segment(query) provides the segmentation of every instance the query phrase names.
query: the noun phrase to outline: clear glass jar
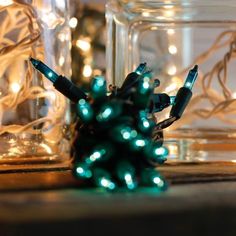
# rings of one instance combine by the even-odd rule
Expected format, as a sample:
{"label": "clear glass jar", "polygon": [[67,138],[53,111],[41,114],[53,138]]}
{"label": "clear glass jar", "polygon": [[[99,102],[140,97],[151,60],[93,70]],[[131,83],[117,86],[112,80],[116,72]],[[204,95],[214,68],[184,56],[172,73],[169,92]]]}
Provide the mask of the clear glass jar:
{"label": "clear glass jar", "polygon": [[68,4],[68,0],[0,0],[0,63],[1,67],[0,74],[0,164],[51,163],[60,163],[69,159],[69,142],[66,138],[66,133],[67,127],[70,121],[68,114],[68,103],[64,96],[59,93],[54,89],[53,85],[32,67],[29,61],[29,57],[34,57],[44,62],[59,73],[70,76],[70,30],[68,24],[69,17]]}
{"label": "clear glass jar", "polygon": [[[177,0],[173,1],[123,0],[110,0],[107,5],[108,40],[107,45],[107,79],[120,87],[127,73],[135,69],[140,62],[147,62],[156,77],[160,78],[161,84],[157,91],[175,95],[178,89],[182,86],[188,71],[194,64],[198,64],[200,69],[197,83],[194,89],[194,96],[187,110],[182,118],[167,130],[165,130],[165,140],[170,152],[169,160],[183,162],[235,161],[236,151],[236,93],[234,60],[236,55],[236,1],[232,0],[221,1],[217,0]],[[157,114],[158,121],[164,119],[169,113],[169,109]]]}

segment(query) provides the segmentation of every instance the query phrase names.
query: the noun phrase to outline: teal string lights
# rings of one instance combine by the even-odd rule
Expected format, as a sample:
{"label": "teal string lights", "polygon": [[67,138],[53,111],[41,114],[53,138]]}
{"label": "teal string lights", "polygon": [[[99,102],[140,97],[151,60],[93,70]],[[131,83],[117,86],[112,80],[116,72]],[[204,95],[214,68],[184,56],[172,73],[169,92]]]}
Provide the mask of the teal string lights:
{"label": "teal string lights", "polygon": [[[121,187],[131,190],[135,190],[138,186],[150,186],[162,191],[167,190],[167,183],[157,170],[156,166],[163,164],[166,160],[168,155],[168,149],[163,146],[163,135],[162,130],[181,117],[192,96],[192,89],[197,77],[197,73],[198,67],[196,66],[190,71],[183,86],[178,92],[176,96],[169,96],[163,93],[158,94],[154,94],[155,87],[159,86],[160,82],[152,79],[152,73],[147,70],[146,63],[140,64],[138,68],[127,76],[122,86],[118,88],[114,86],[108,92],[106,82],[104,78],[100,76],[95,78],[91,81],[90,92],[87,94],[64,77],[58,75],[48,67],[41,62],[34,59],[30,59],[34,67],[46,76],[60,92],[76,103],[77,107],[78,123],[76,127],[77,133],[72,147],[74,156],[73,175],[78,179],[82,180],[86,186],[94,186],[113,191]],[[153,119],[153,113],[159,112],[169,106],[172,106],[169,118],[156,124]]]}

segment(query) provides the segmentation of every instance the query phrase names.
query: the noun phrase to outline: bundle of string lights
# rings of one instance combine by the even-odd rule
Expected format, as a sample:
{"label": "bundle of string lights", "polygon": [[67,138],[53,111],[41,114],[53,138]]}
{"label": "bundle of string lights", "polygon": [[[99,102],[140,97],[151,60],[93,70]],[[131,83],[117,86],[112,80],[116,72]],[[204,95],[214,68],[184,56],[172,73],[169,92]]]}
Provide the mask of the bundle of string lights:
{"label": "bundle of string lights", "polygon": [[[146,63],[141,63],[136,70],[128,74],[120,88],[113,86],[109,86],[110,92],[107,91],[107,87],[105,79],[100,76],[94,77],[91,83],[90,91],[86,93],[79,87],[75,86],[72,82],[65,77],[58,74],[42,62],[34,58],[30,58],[32,65],[47,78],[51,81],[56,89],[76,104],[78,119],[78,123],[75,128],[76,132],[75,139],[72,146],[72,151],[74,159],[73,171],[76,178],[83,180],[86,186],[95,186],[104,188],[108,190],[114,190],[118,186],[124,186],[130,190],[134,189],[138,186],[155,186],[161,191],[166,190],[166,183],[157,171],[154,169],[156,164],[161,164],[165,161],[168,150],[162,146],[163,142],[162,130],[168,127],[181,118],[192,96],[192,89],[198,74],[198,66],[196,65],[190,70],[183,86],[178,91],[176,95],[171,97],[164,93],[157,94],[153,93],[155,88],[160,85],[160,81],[156,79],[152,80],[152,74],[147,68]],[[153,113],[161,111],[171,105],[172,107],[168,118],[156,124],[153,118]]]}
{"label": "bundle of string lights", "polygon": [[[65,99],[57,93],[55,93],[55,90],[41,75],[34,72],[29,64],[28,58],[37,55],[37,58],[44,59],[44,54],[45,46],[42,41],[42,27],[44,23],[40,18],[32,5],[16,0],[0,1],[0,19],[1,23],[0,38],[0,62],[1,66],[0,77],[1,78],[0,85],[0,135],[7,133],[12,133],[17,134],[25,131],[32,134],[38,134],[43,130],[48,130],[56,124],[61,125],[65,111],[66,103]],[[9,117],[7,114],[12,114],[13,117]],[[25,112],[22,116],[23,109]],[[44,107],[51,107],[49,109]]]}

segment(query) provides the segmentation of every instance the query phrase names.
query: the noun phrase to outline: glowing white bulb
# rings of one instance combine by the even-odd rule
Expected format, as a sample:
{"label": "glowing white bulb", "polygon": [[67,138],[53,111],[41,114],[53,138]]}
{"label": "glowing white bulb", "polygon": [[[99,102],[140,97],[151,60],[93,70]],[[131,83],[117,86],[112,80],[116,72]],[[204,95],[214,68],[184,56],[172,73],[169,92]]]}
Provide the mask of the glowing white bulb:
{"label": "glowing white bulb", "polygon": [[82,50],[82,51],[86,52],[90,50],[91,49],[91,45],[88,39],[78,39],[76,42],[76,46]]}
{"label": "glowing white bulb", "polygon": [[235,99],[236,99],[236,93],[235,91],[232,95],[232,98]]}
{"label": "glowing white bulb", "polygon": [[86,77],[90,77],[92,74],[92,67],[89,65],[85,65],[83,69],[83,76]]}
{"label": "glowing white bulb", "polygon": [[172,17],[176,14],[175,13],[174,11],[170,9],[171,10],[166,10],[164,13],[165,16],[168,17]]}
{"label": "glowing white bulb", "polygon": [[176,54],[177,52],[177,47],[174,45],[170,45],[168,49],[170,54]]}
{"label": "glowing white bulb", "polygon": [[62,66],[65,62],[65,58],[62,56],[60,56],[59,61],[59,65]]}
{"label": "glowing white bulb", "polygon": [[56,2],[57,7],[61,9],[59,10],[63,10],[61,11],[65,10],[66,5],[65,7],[65,1],[59,0],[55,0]]}
{"label": "glowing white bulb", "polygon": [[13,93],[18,93],[20,91],[21,87],[17,82],[15,82],[10,85],[12,86],[10,86]]}
{"label": "glowing white bulb", "polygon": [[0,0],[0,6],[8,6],[14,3],[13,2],[12,0],[11,0]]}
{"label": "glowing white bulb", "polygon": [[167,73],[170,75],[175,75],[177,71],[177,70],[176,66],[173,65],[169,67]]}
{"label": "glowing white bulb", "polygon": [[171,35],[175,34],[175,30],[172,29],[168,29],[167,32],[167,34]]}
{"label": "glowing white bulb", "polygon": [[144,12],[143,11],[142,16],[147,17],[151,16],[150,15],[150,13],[148,12]]}
{"label": "glowing white bulb", "polygon": [[69,22],[69,26],[72,28],[76,28],[76,27],[78,23],[78,22],[77,18],[73,17],[72,17]]}

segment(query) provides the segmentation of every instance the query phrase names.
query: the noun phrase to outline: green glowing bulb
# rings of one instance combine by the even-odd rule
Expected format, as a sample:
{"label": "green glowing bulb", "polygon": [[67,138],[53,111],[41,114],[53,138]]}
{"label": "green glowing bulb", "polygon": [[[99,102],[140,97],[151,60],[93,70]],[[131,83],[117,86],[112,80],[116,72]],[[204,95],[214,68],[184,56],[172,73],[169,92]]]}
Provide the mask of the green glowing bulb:
{"label": "green glowing bulb", "polygon": [[137,88],[135,93],[134,94],[133,98],[132,98],[135,105],[141,109],[146,109],[148,104],[150,100],[150,96],[153,90],[153,84],[151,80],[151,73],[149,72],[147,72],[143,74],[141,79],[139,80]]}
{"label": "green glowing bulb", "polygon": [[151,78],[151,73],[149,72],[145,74],[144,74],[142,79],[140,81],[138,87],[138,92],[143,95],[149,94],[150,93],[152,89]]}
{"label": "green glowing bulb", "polygon": [[109,117],[112,113],[113,109],[112,111],[112,108],[108,107],[109,108],[106,108],[102,114],[103,118],[105,119]]}
{"label": "green glowing bulb", "polygon": [[138,152],[144,150],[144,149],[149,142],[148,139],[144,138],[140,135],[137,136],[137,137],[133,139],[130,143],[130,147],[131,151],[135,151]]}
{"label": "green glowing bulb", "polygon": [[149,186],[156,186],[158,190],[163,191],[165,191],[168,187],[167,183],[166,182],[162,176],[161,176],[159,172],[153,169],[144,169],[141,175],[141,179],[143,184]]}
{"label": "green glowing bulb", "polygon": [[148,120],[143,120],[142,124],[143,122],[143,125],[144,128],[149,128],[150,126],[150,124]]}
{"label": "green glowing bulb", "polygon": [[94,113],[92,108],[90,104],[84,99],[80,99],[78,103],[77,104],[77,113],[79,117],[83,122],[87,123],[93,120],[93,117]]}
{"label": "green glowing bulb", "polygon": [[198,74],[198,65],[195,65],[193,69],[190,70],[185,82],[184,87],[189,88],[191,91],[192,89],[194,84],[197,78]]}
{"label": "green glowing bulb", "polygon": [[147,113],[143,111],[141,111],[138,118],[138,127],[140,131],[144,133],[148,133],[152,132],[153,127],[155,126],[155,122],[154,121],[147,118]]}
{"label": "green glowing bulb", "polygon": [[158,176],[154,176],[156,177],[153,177],[153,183],[157,185],[159,188],[163,188],[165,183],[164,183],[163,179]]}
{"label": "green glowing bulb", "polygon": [[98,113],[96,117],[96,120],[101,123],[103,122],[107,122],[117,118],[118,117],[119,117],[122,111],[122,104],[117,101],[110,101],[112,102],[108,102],[102,106]]}
{"label": "green glowing bulb", "polygon": [[136,184],[133,179],[133,177],[128,171],[124,176],[124,178],[126,185],[128,189],[132,190],[136,188]]}
{"label": "green glowing bulb", "polygon": [[116,188],[116,184],[111,180],[111,178],[110,174],[106,171],[100,168],[96,168],[94,171],[94,178],[95,184],[99,187],[106,188],[104,189],[110,190],[114,190]]}
{"label": "green glowing bulb", "polygon": [[145,140],[141,139],[137,139],[136,141],[135,139],[135,145],[138,147],[144,147],[146,143]]}
{"label": "green glowing bulb", "polygon": [[103,178],[100,178],[99,182],[100,186],[106,188],[110,190],[114,190],[115,188],[116,187],[114,182],[113,182],[109,179],[105,177],[101,177]]}
{"label": "green glowing bulb", "polygon": [[145,147],[144,151],[147,157],[147,158],[151,163],[156,164],[162,164],[168,159],[166,158],[169,153],[167,148],[163,146],[161,146],[157,143],[153,142],[149,142],[149,144]]}
{"label": "green glowing bulb", "polygon": [[83,163],[77,163],[77,165],[76,163],[74,167],[73,174],[78,178],[83,179],[87,179],[92,177],[92,173],[87,164]]}
{"label": "green glowing bulb", "polygon": [[105,98],[107,93],[106,85],[106,81],[105,80],[102,76],[97,76],[92,80],[91,85],[91,93],[93,98],[98,99]]}
{"label": "green glowing bulb", "polygon": [[112,107],[106,106],[105,108],[104,106],[102,110],[101,108],[101,110],[98,114],[96,118],[98,120],[96,121],[102,122],[106,122],[113,117],[114,113],[114,111]]}
{"label": "green glowing bulb", "polygon": [[42,62],[33,58],[30,58],[30,60],[34,67],[39,71],[47,78],[52,82],[55,83],[58,78],[59,77],[57,73],[56,73],[52,70],[46,65]]}
{"label": "green glowing bulb", "polygon": [[162,146],[163,147],[158,147],[154,149],[154,151],[155,155],[160,156],[167,156],[168,154],[168,149],[166,147]]}
{"label": "green glowing bulb", "polygon": [[153,155],[152,156],[150,160],[154,162],[155,163],[162,164],[168,159],[166,158],[168,154],[169,153],[167,148],[162,146],[163,147],[154,147],[153,151],[152,152]]}
{"label": "green glowing bulb", "polygon": [[138,134],[136,130],[131,127],[123,125],[118,125],[120,126],[116,126],[111,132],[111,135],[115,141],[119,142],[123,142],[130,141],[137,137]]}
{"label": "green glowing bulb", "polygon": [[105,144],[98,145],[94,148],[91,154],[85,158],[85,162],[89,165],[94,163],[98,161],[106,161],[112,156],[113,152],[113,147],[109,144],[103,143]]}
{"label": "green glowing bulb", "polygon": [[133,166],[127,161],[120,161],[117,166],[116,171],[117,169],[117,176],[119,180],[123,183],[125,183],[126,187],[131,190],[135,189],[137,187],[137,183],[135,179],[135,170],[134,166]]}

